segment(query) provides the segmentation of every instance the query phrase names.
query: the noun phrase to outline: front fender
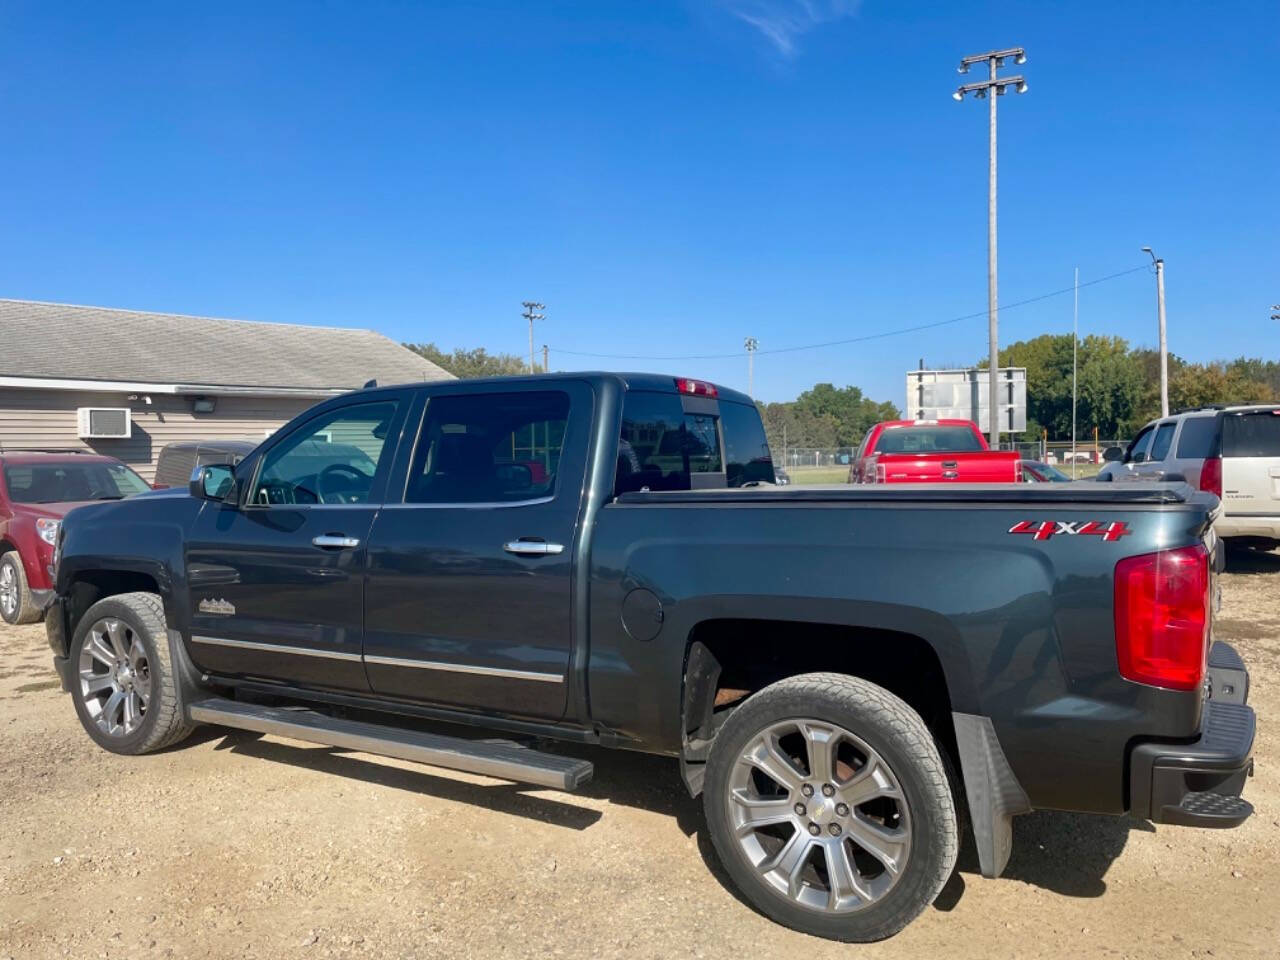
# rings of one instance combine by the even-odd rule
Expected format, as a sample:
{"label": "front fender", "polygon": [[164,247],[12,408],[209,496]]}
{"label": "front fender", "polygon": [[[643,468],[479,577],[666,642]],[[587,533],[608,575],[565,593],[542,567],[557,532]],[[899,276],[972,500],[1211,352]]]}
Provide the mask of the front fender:
{"label": "front fender", "polygon": [[[185,580],[185,537],[202,504],[189,498],[150,498],[77,508],[64,518],[55,587],[58,597],[73,604],[75,587],[79,583],[110,584],[113,580],[126,585],[149,581],[162,600],[168,624],[181,630],[190,622],[189,600]],[[70,633],[75,623],[68,623]]]}

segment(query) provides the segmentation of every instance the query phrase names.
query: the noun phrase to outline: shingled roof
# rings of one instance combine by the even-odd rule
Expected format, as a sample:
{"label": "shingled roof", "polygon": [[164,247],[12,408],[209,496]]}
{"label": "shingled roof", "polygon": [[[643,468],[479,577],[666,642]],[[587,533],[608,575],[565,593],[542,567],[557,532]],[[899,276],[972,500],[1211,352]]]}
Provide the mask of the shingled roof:
{"label": "shingled roof", "polygon": [[0,299],[0,377],[110,381],[220,387],[331,391],[358,388],[372,378],[383,384],[451,379],[453,375],[388,338],[370,330],[269,323]]}

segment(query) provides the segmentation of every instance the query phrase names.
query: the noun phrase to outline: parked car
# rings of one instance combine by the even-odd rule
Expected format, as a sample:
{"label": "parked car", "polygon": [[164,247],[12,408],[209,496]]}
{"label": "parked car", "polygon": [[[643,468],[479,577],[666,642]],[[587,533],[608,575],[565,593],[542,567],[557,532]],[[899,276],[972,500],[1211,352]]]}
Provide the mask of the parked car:
{"label": "parked car", "polygon": [[[1245,668],[1231,647],[1210,640],[1218,544],[1210,522],[1217,500],[1186,485],[877,485],[818,488],[754,482],[744,465],[760,456],[764,427],[748,396],[699,381],[649,375],[567,374],[374,388],[327,400],[293,420],[238,465],[204,465],[185,496],[141,498],[70,513],[63,526],[55,599],[46,622],[56,668],[89,737],[109,751],[136,755],[176,743],[207,722],[572,791],[593,776],[592,761],[498,739],[480,729],[671,756],[692,796],[701,795],[710,837],[730,879],[766,915],[804,932],[844,940],[877,940],[899,931],[935,898],[952,873],[961,839],[956,797],[964,792],[982,874],[999,876],[1011,852],[1011,818],[1034,808],[1131,815],[1166,823],[1229,828],[1253,811],[1240,794],[1250,771],[1255,724]],[[316,473],[313,456],[296,453],[336,435],[373,463],[333,461]],[[476,728],[472,737],[425,732],[402,717],[433,717]],[[513,459],[547,464],[546,480],[507,468]]]}
{"label": "parked car", "polygon": [[972,421],[948,419],[881,422],[870,429],[855,454],[849,472],[849,483],[988,482],[1017,482],[1021,480],[1020,455],[1015,451],[990,451],[985,438]]}
{"label": "parked car", "polygon": [[49,569],[62,517],[71,509],[88,502],[118,499],[148,490],[147,482],[131,469],[114,458],[73,452],[0,452],[0,618],[11,625],[37,621],[53,595]]}
{"label": "parked car", "polygon": [[193,471],[198,466],[208,463],[237,463],[258,445],[257,441],[241,440],[203,440],[199,441],[179,441],[167,444],[161,450],[157,458],[153,487],[157,489],[180,488],[186,489]]}
{"label": "parked car", "polygon": [[1052,465],[1037,460],[1021,460],[1022,481],[1028,483],[1057,482],[1072,482],[1072,478]]}
{"label": "parked car", "polygon": [[1180,479],[1220,497],[1223,510],[1214,525],[1218,535],[1272,547],[1280,544],[1280,404],[1264,405],[1221,405],[1181,411],[1146,424],[1127,448],[1110,447],[1103,453],[1107,462],[1097,477],[1102,482]]}

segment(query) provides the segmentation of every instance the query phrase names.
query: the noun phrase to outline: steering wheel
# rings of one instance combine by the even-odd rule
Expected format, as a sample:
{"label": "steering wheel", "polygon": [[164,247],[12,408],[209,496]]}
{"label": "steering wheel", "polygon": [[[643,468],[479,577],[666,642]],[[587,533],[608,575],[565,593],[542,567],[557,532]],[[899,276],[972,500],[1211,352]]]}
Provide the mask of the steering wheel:
{"label": "steering wheel", "polygon": [[[316,481],[318,501],[322,503],[356,503],[355,495],[359,493],[367,493],[373,478],[351,464],[341,463],[333,463],[323,468],[317,476]],[[334,474],[342,474],[354,481],[344,485],[345,490],[332,489]],[[344,492],[349,494],[349,498],[344,498]]]}

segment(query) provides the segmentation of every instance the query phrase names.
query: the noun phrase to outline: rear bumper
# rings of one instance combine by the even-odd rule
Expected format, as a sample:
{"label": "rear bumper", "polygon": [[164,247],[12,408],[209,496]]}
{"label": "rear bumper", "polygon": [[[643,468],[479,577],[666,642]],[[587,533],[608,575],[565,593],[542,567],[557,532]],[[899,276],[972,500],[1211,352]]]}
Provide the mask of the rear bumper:
{"label": "rear bumper", "polygon": [[1247,703],[1249,676],[1235,649],[1218,641],[1211,650],[1209,669],[1211,697],[1205,704],[1199,738],[1189,743],[1140,743],[1130,753],[1130,812],[1135,816],[1162,823],[1204,827],[1229,828],[1243,823],[1253,812],[1253,806],[1239,796],[1253,770],[1253,748],[1257,718]]}
{"label": "rear bumper", "polygon": [[1280,540],[1280,516],[1243,516],[1224,513],[1214,523],[1214,529],[1220,537],[1260,537]]}

